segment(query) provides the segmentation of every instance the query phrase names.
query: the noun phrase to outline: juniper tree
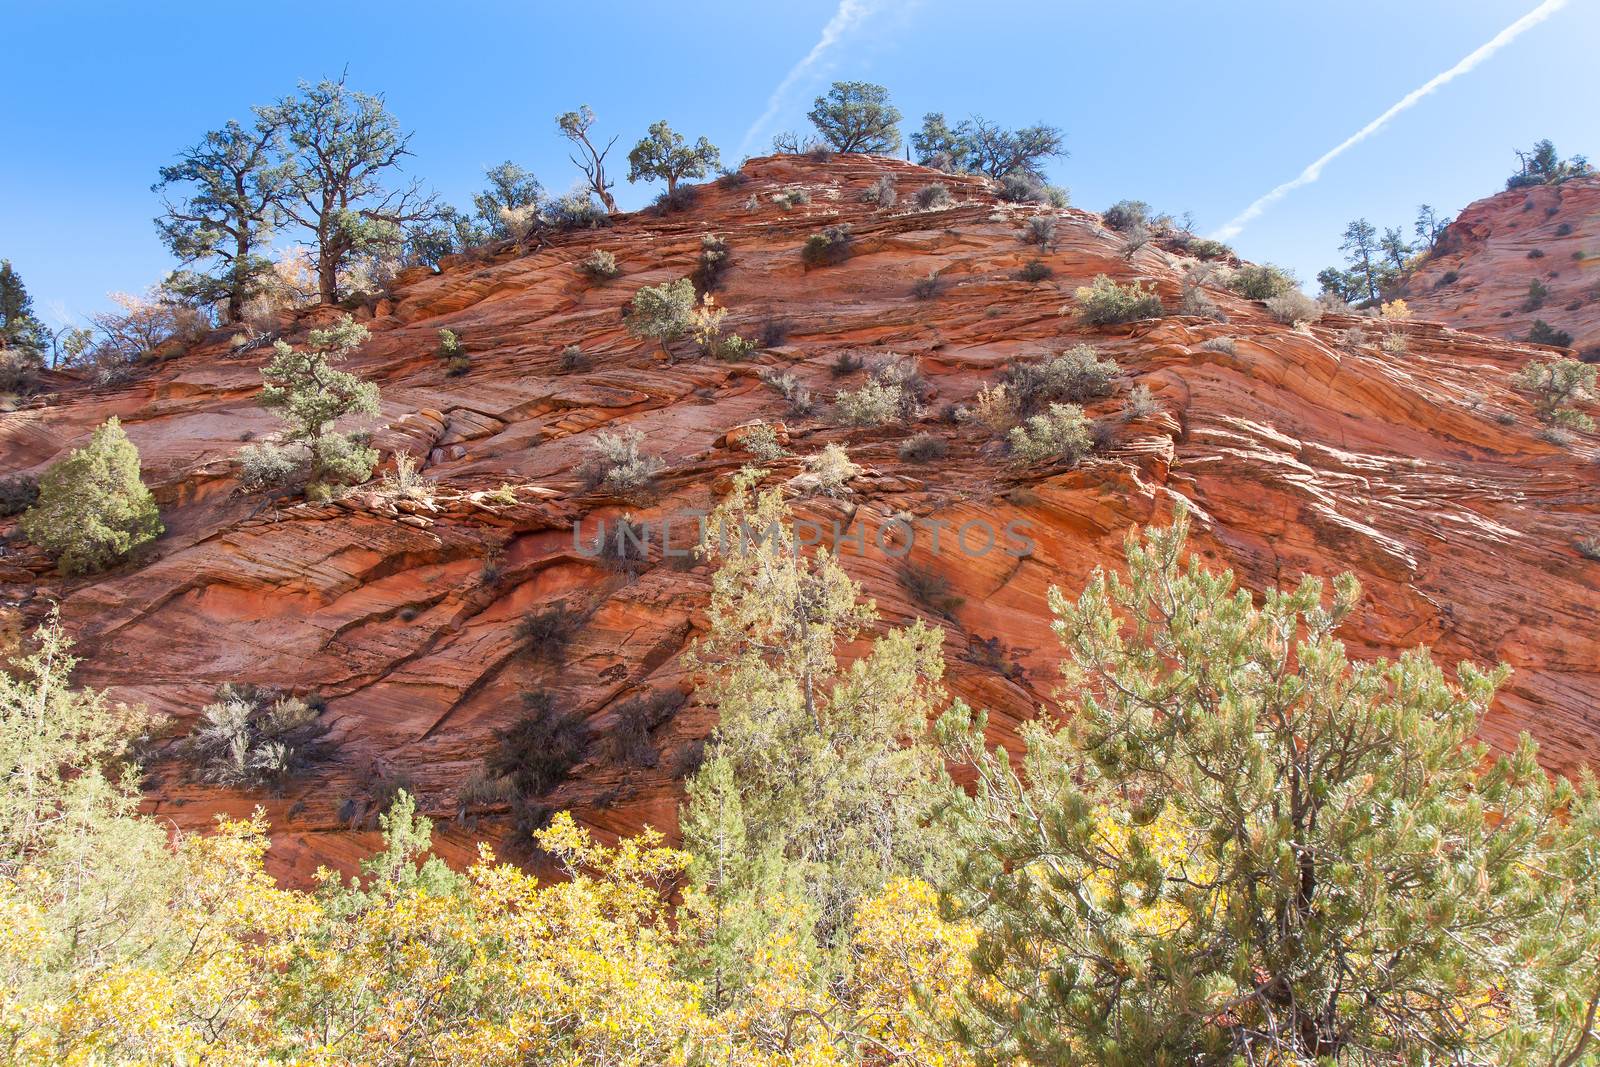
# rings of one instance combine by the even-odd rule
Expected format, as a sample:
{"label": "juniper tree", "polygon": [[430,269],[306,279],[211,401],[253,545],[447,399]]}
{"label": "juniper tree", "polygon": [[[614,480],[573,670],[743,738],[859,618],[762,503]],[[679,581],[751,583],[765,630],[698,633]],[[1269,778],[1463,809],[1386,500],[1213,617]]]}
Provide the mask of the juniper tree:
{"label": "juniper tree", "polygon": [[583,171],[587,185],[601,201],[608,214],[617,214],[618,207],[610,191],[614,183],[607,180],[604,168],[605,158],[617,139],[615,135],[602,149],[597,147],[588,134],[597,120],[591,108],[585,103],[578,110],[564,113],[556,118],[558,129],[578,150],[583,158],[568,156]]}
{"label": "juniper tree", "polygon": [[48,469],[39,481],[38,499],[20,518],[21,531],[31,541],[55,555],[61,571],[71,576],[105,569],[164,532],[152,494],[141,481],[139,453],[114,416],[93,431],[88,443]]}
{"label": "juniper tree", "polygon": [[699,303],[691,279],[681,278],[669,283],[643,287],[634,294],[627,322],[629,331],[638,337],[657,340],[664,354],[670,359],[672,355],[668,343],[684,336],[694,326],[694,314]]}
{"label": "juniper tree", "polygon": [[1061,707],[1023,728],[1024,755],[1016,772],[960,706],[941,725],[976,769],[975,788],[951,793],[964,854],[951,902],[979,924],[972,1006],[963,1033],[990,1061],[1062,1064],[1585,1062],[1600,986],[1600,853],[1592,847],[1600,806],[1592,778],[1579,789],[1545,775],[1526,736],[1511,755],[1494,759],[1472,737],[1505,671],[1461,665],[1452,684],[1422,648],[1391,661],[1351,662],[1334,633],[1356,607],[1360,587],[1349,574],[1334,581],[1331,604],[1319,579],[1266,593],[1258,605],[1226,572],[1211,572],[1183,551],[1189,523],[1181,512],[1171,527],[1128,536],[1126,576],[1096,571],[1076,601],[1050,590],[1055,632],[1068,651]]}
{"label": "juniper tree", "polygon": [[[173,288],[188,298],[221,306],[225,325],[241,321],[247,301],[271,283],[274,265],[264,252],[273,231],[282,219],[282,201],[289,191],[294,168],[277,157],[282,121],[264,116],[249,130],[232,120],[183,151],[177,162],[160,168],[160,180],[152,189],[163,193],[164,213],[154,221],[162,240],[185,268],[206,263],[210,268],[180,272],[173,280]],[[176,202],[165,195],[175,189],[181,192]]]}
{"label": "juniper tree", "polygon": [[1522,368],[1513,380],[1516,387],[1533,393],[1536,414],[1540,420],[1553,426],[1582,430],[1594,429],[1594,421],[1574,405],[1595,398],[1597,374],[1600,368],[1573,358],[1566,358],[1531,362]]}
{"label": "juniper tree", "polygon": [[501,212],[538,208],[544,198],[544,191],[534,174],[514,162],[508,160],[486,171],[488,187],[472,197],[478,222],[493,240],[504,240],[513,236]]}
{"label": "juniper tree", "polygon": [[282,128],[290,149],[293,174],[283,205],[284,214],[314,233],[313,253],[321,303],[335,304],[340,296],[340,272],[355,256],[399,249],[404,227],[433,219],[439,212],[434,200],[415,180],[395,189],[387,186],[407,155],[410,137],[386,108],[383,97],[349,89],[342,80],[301,85],[298,94],[256,111],[261,122]]}
{"label": "juniper tree", "polygon": [[684,178],[702,178],[720,163],[720,151],[703,136],[690,146],[683,136],[673,131],[666,121],[662,120],[651,125],[647,136],[639,141],[629,154],[630,171],[628,177],[629,182],[658,178],[667,182],[669,197],[676,192],[678,182]]}
{"label": "juniper tree", "polygon": [[826,95],[816,97],[808,116],[825,142],[837,152],[891,154],[899,149],[901,142],[898,126],[902,114],[890,103],[887,89],[882,86],[858,81],[834,82]]}
{"label": "juniper tree", "polygon": [[793,518],[778,491],[754,492],[759,471],[737,475],[733,491],[708,519],[702,550],[721,564],[713,578],[708,631],[687,656],[686,665],[704,678],[697,697],[718,710],[718,725],[700,770],[691,778],[680,821],[686,846],[694,855],[688,899],[694,935],[688,951],[690,969],[704,979],[714,1008],[735,1002],[758,946],[777,931],[826,974],[860,900],[900,875],[932,876],[945,867],[940,837],[926,828],[945,773],[929,732],[929,718],[942,702],[942,633],[919,622],[876,639],[867,654],[845,667],[836,654],[876,619],[875,609],[826,550],[806,557],[793,539]]}
{"label": "juniper tree", "polygon": [[335,367],[369,338],[368,329],[346,316],[335,326],[310,331],[306,343],[298,350],[280,339],[274,343],[274,356],[262,370],[265,386],[258,398],[262,406],[276,412],[284,427],[271,445],[253,446],[256,452],[286,456],[308,467],[308,496],[325,496],[336,486],[361,483],[369,477],[378,455],[360,435],[337,430],[338,421],[349,416],[379,414],[378,386]]}

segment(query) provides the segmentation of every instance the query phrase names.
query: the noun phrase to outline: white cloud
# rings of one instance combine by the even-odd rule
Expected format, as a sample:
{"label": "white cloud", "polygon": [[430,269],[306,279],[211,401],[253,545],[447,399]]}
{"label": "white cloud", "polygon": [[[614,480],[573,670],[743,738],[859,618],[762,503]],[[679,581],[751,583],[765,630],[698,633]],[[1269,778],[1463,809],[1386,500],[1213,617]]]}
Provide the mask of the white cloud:
{"label": "white cloud", "polygon": [[1308,166],[1295,178],[1276,187],[1252,203],[1243,211],[1215,232],[1215,239],[1226,240],[1235,236],[1269,207],[1296,189],[1316,181],[1328,164],[1348,150],[1379,131],[1395,117],[1456,78],[1468,73],[1526,31],[1544,21],[1567,5],[1568,0],[1545,0],[1539,6],[1511,24],[1449,69],[1437,75],[1405,96],[1361,129]]}
{"label": "white cloud", "polygon": [[756,139],[764,132],[780,111],[789,92],[816,67],[828,51],[844,36],[872,14],[880,5],[879,0],[840,0],[838,8],[823,29],[818,41],[806,55],[790,69],[769,97],[765,111],[747,130],[740,144],[740,155],[748,154]]}

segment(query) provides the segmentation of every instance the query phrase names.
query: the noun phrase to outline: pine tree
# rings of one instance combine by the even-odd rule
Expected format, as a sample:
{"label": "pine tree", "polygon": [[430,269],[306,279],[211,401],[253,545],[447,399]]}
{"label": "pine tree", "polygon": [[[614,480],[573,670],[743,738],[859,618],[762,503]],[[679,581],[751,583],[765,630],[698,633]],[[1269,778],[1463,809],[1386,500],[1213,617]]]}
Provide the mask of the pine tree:
{"label": "pine tree", "polygon": [[888,90],[882,86],[858,81],[834,82],[826,95],[817,97],[808,116],[825,142],[837,152],[889,154],[898,150],[902,141],[897,127],[902,115],[890,102]]}
{"label": "pine tree", "polygon": [[346,315],[336,326],[311,331],[305,344],[298,350],[281,340],[274,342],[275,355],[261,371],[266,385],[259,397],[260,405],[277,412],[285,427],[271,448],[302,453],[309,462],[308,496],[326,496],[335,486],[361,483],[369,477],[378,455],[360,436],[334,429],[339,420],[351,415],[378,415],[379,393],[376,385],[335,367],[369,338],[368,330]]}
{"label": "pine tree", "polygon": [[777,490],[753,493],[760,471],[739,474],[731,494],[709,518],[704,551],[720,560],[708,611],[709,631],[686,658],[686,665],[704,675],[697,697],[718,709],[719,722],[704,764],[689,784],[681,824],[695,859],[689,898],[695,931],[690,961],[722,1008],[749,978],[747,962],[774,936],[828,974],[827,958],[840,948],[861,901],[900,875],[936,876],[943,868],[942,838],[927,828],[945,774],[928,721],[942,699],[942,633],[919,622],[876,639],[867,655],[846,667],[836,660],[836,647],[852,640],[876,617],[874,608],[826,550],[807,559],[793,542],[792,517]]}
{"label": "pine tree", "polygon": [[314,234],[313,254],[322,304],[334,304],[340,299],[340,272],[358,255],[398,250],[403,240],[403,227],[435,219],[439,210],[432,196],[423,193],[419,181],[389,189],[390,176],[408,154],[410,137],[386,108],[383,97],[348,89],[342,80],[300,85],[299,94],[257,111],[261,123],[282,129],[292,152],[293,175],[282,207],[285,214]]}
{"label": "pine tree", "polygon": [[1345,253],[1350,272],[1358,279],[1367,300],[1376,301],[1379,297],[1381,289],[1381,270],[1378,259],[1380,252],[1376,228],[1365,219],[1357,219],[1347,226],[1340,248]]}
{"label": "pine tree", "polygon": [[1026,753],[1016,773],[958,707],[942,725],[977,769],[975,790],[952,794],[965,852],[953,899],[979,924],[974,1001],[965,1036],[998,1062],[1107,1064],[1194,1063],[1583,1062],[1600,986],[1600,854],[1592,847],[1600,800],[1592,778],[1579,789],[1545,775],[1526,736],[1513,754],[1492,761],[1472,737],[1504,673],[1462,664],[1453,685],[1422,648],[1396,660],[1352,663],[1334,633],[1356,607],[1360,588],[1349,574],[1336,580],[1331,605],[1318,579],[1253,598],[1183,552],[1189,523],[1182,513],[1171,527],[1128,536],[1126,577],[1096,572],[1076,602],[1051,589],[1055,631],[1068,650],[1062,708],[1024,729]]}
{"label": "pine tree", "polygon": [[0,260],[0,349],[8,349],[18,352],[31,361],[39,360],[50,333],[33,313],[32,300],[20,276],[9,260]]}
{"label": "pine tree", "polygon": [[291,187],[292,167],[276,158],[281,129],[277,121],[263,118],[249,131],[233,120],[206,135],[195,145],[183,151],[176,163],[162,167],[154,192],[180,186],[184,192],[178,202],[164,200],[165,212],[155,222],[163,241],[185,267],[204,261],[215,262],[211,271],[185,271],[176,276],[171,287],[189,299],[222,305],[224,324],[240,322],[247,301],[271,282],[274,267],[265,253],[272,232],[282,219],[281,203]]}
{"label": "pine tree", "polygon": [[118,418],[112,417],[94,431],[88,443],[48,469],[40,480],[38,501],[20,518],[21,530],[31,541],[55,555],[63,573],[71,575],[103,570],[164,532],[152,494],[141,481],[139,452],[122,429]]}

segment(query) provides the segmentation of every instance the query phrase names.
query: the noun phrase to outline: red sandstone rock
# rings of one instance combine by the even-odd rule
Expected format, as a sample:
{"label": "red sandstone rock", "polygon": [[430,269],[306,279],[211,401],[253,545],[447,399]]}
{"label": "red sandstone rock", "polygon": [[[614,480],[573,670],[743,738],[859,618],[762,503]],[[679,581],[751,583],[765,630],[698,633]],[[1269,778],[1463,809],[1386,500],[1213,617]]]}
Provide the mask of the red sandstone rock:
{"label": "red sandstone rock", "polygon": [[[236,492],[230,460],[245,433],[270,433],[274,420],[252,403],[265,353],[230,356],[222,342],[164,362],[130,385],[63,388],[56,404],[0,416],[0,469],[41,469],[115,413],[140,449],[169,530],[145,560],[84,582],[49,577],[45,560],[13,543],[0,565],[11,637],[56,600],[84,658],[77,679],[188,721],[223,681],[281,685],[325,695],[337,754],[278,798],[193,785],[174,761],[157,767],[148,807],[186,829],[263,804],[274,826],[273,870],[301,880],[320,863],[347,868],[371,845],[376,783],[405,778],[440,824],[443,853],[458,859],[508,827],[503,809],[456,819],[458,794],[525,689],[546,687],[605,734],[622,702],[643,691],[688,686],[677,659],[702,625],[708,570],[652,545],[652,565],[635,575],[590,557],[587,542],[626,511],[653,528],[675,516],[674,553],[694,537],[685,513],[705,509],[749,455],[728,445],[730,427],[782,421],[793,457],[771,464],[777,480],[796,475],[801,457],[837,440],[864,469],[851,499],[797,501],[803,519],[874,531],[898,515],[957,531],[965,522],[1026,523],[1030,553],[973,555],[920,538],[911,558],[947,577],[964,602],[945,625],[950,689],[991,711],[997,741],[1049,699],[1059,675],[1044,597],[1051,584],[1075,593],[1095,566],[1117,563],[1130,525],[1166,521],[1181,499],[1195,514],[1195,549],[1255,590],[1352,569],[1366,584],[1366,603],[1343,635],[1359,656],[1429,644],[1443,660],[1508,661],[1516,669],[1483,730],[1502,749],[1531,730],[1550,769],[1569,772],[1600,757],[1600,567],[1573,550],[1576,538],[1600,530],[1600,466],[1592,435],[1566,450],[1544,442],[1509,377],[1536,350],[1417,321],[1404,356],[1338,346],[1349,320],[1325,319],[1303,334],[1272,322],[1260,306],[1216,292],[1230,323],[1171,318],[1115,328],[1084,328],[1061,309],[1097,273],[1148,281],[1175,304],[1181,270],[1173,254],[1151,245],[1127,261],[1093,214],[1061,210],[1052,283],[1025,286],[1010,275],[1038,250],[1021,242],[1021,220],[1040,209],[999,204],[982,183],[880,158],[754,160],[741,187],[706,186],[691,213],[622,215],[611,230],[564,235],[529,255],[505,247],[407,276],[367,321],[373,336],[350,368],[381,383],[377,444],[429,458],[423,473],[440,484],[435,509],[403,509],[364,491],[329,505],[274,503]],[[1113,399],[1092,406],[1109,428],[1109,447],[1074,469],[1014,470],[977,427],[941,420],[943,407],[968,400],[1010,360],[1051,354],[1081,340],[1095,344],[1158,397],[1159,413],[1124,423]],[[788,324],[788,342],[744,364],[659,359],[654,343],[629,338],[619,312],[638,287],[688,275],[706,232],[727,237],[733,262],[718,300],[731,310],[727,326],[752,337],[769,318]],[[715,713],[690,703],[655,733],[663,754],[656,767],[618,767],[603,747],[547,800],[606,833],[674,826],[679,776]],[[860,382],[831,375],[838,352],[915,355],[935,394],[916,427],[849,431],[792,414],[756,371],[789,370],[824,398]],[[584,494],[575,469],[594,430],[633,426],[665,461],[658,499],[644,506]],[[523,613],[559,602],[592,614],[559,667],[522,656],[512,631]],[[892,626],[924,613],[899,585],[900,559],[845,548],[845,563]],[[920,185],[943,180],[958,197],[950,210],[876,212],[858,193],[884,172],[898,176],[903,206]],[[805,271],[798,252],[807,234],[841,220],[853,224],[854,256],[841,265]],[[472,359],[470,374],[450,379],[435,354],[439,328],[456,330]],[[896,448],[913,431],[945,437],[949,455],[930,464],[903,463]],[[571,267],[596,246],[616,253],[623,277],[593,286]],[[769,196],[792,184],[810,189],[812,203],[784,212]],[[593,360],[587,371],[561,373],[561,350],[577,343]],[[935,272],[945,284],[933,301],[912,300],[911,284]],[[1479,294],[1501,283],[1461,258]],[[1232,354],[1200,347],[1213,337],[1237,338]],[[1569,184],[1563,203],[1597,190]]]}
{"label": "red sandstone rock", "polygon": [[[1463,211],[1444,233],[1439,250],[1406,280],[1405,297],[1415,314],[1460,328],[1499,337],[1524,339],[1536,318],[1572,335],[1574,348],[1600,360],[1600,175],[1499,193],[1473,203]],[[1537,279],[1550,293],[1537,308],[1529,300],[1530,284]]]}

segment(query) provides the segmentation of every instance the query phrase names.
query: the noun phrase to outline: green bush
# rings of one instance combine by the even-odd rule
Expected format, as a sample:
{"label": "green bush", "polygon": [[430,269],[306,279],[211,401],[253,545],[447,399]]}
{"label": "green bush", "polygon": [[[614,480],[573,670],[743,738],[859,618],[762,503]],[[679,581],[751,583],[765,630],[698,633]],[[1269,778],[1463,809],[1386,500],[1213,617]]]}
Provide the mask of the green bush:
{"label": "green bush", "polygon": [[835,265],[849,258],[852,239],[849,224],[839,224],[825,229],[808,237],[802,249],[802,260],[808,268]]}
{"label": "green bush", "polygon": [[605,430],[598,431],[588,444],[589,458],[579,470],[585,489],[590,491],[601,488],[615,495],[628,496],[648,488],[663,463],[659,457],[641,453],[643,434],[638,429],[629,427],[616,432]]}
{"label": "green bush", "polygon": [[1044,182],[1032,175],[1020,173],[1012,173],[1002,177],[996,195],[999,200],[1014,203],[1040,203],[1048,200]]}
{"label": "green bush", "polygon": [[368,445],[365,434],[341,432],[336,426],[345,416],[378,415],[379,395],[377,385],[335,368],[370,337],[366,328],[347,316],[332,327],[311,330],[305,344],[298,350],[281,340],[274,342],[274,356],[261,371],[265,385],[258,399],[263,407],[276,411],[285,428],[277,435],[277,445],[302,453],[309,468],[308,498],[319,499],[331,496],[337,486],[357,484],[368,479],[379,455]]}
{"label": "green bush", "polygon": [[1298,284],[1293,274],[1280,267],[1270,264],[1244,264],[1227,274],[1224,284],[1231,291],[1250,300],[1265,301],[1296,288]]}
{"label": "green bush", "polygon": [[577,270],[592,281],[601,282],[615,278],[621,273],[613,253],[607,250],[596,249],[577,264]]}
{"label": "green bush", "polygon": [[54,555],[64,575],[86,574],[105,569],[164,532],[153,496],[139,478],[139,452],[123,431],[117,418],[112,417],[94,431],[88,444],[50,467],[39,481],[37,501],[22,514],[20,529],[30,541]]}
{"label": "green bush", "polygon": [[483,760],[488,778],[507,781],[521,798],[541,797],[565,782],[573,769],[587,757],[592,743],[592,734],[585,719],[580,714],[555,708],[548,692],[523,693],[524,712],[511,725],[494,731],[494,749]]}
{"label": "green bush", "polygon": [[1122,200],[1108,208],[1102,215],[1102,221],[1105,226],[1116,231],[1126,233],[1147,225],[1151,210],[1147,202],[1132,200]]}
{"label": "green bush", "polygon": [[203,708],[200,722],[183,742],[179,752],[193,764],[199,780],[232,788],[253,788],[277,786],[324,755],[327,748],[321,741],[329,728],[319,721],[322,705],[267,688],[228,684],[219,688],[212,703]]}
{"label": "green bush", "polygon": [[941,290],[942,283],[936,274],[931,274],[914,282],[911,291],[914,298],[920,301],[925,301],[935,298]]}
{"label": "green bush", "polygon": [[1594,428],[1593,419],[1572,405],[1594,399],[1598,368],[1570,357],[1528,363],[1513,379],[1516,387],[1533,393],[1536,413],[1541,420],[1550,426],[1567,429],[1590,430]]}
{"label": "green bush", "polygon": [[1037,245],[1047,249],[1053,247],[1056,239],[1057,221],[1053,216],[1039,215],[1025,221],[1022,238],[1024,243]]}
{"label": "green bush", "polygon": [[1322,306],[1299,290],[1293,289],[1268,299],[1266,303],[1267,310],[1276,321],[1283,324],[1314,323],[1324,314]]}
{"label": "green bush", "polygon": [[881,175],[861,193],[862,202],[876,205],[880,210],[887,210],[896,204],[898,197],[896,178],[890,175]]}
{"label": "green bush", "polygon": [[1574,338],[1569,332],[1557,329],[1541,319],[1536,319],[1530,329],[1527,340],[1533,343],[1558,347],[1571,347]]}
{"label": "green bush", "polygon": [[1233,255],[1233,251],[1230,246],[1222,242],[1206,238],[1191,238],[1186,245],[1186,252],[1202,260],[1223,258]]}
{"label": "green bush", "polygon": [[1152,288],[1148,290],[1136,282],[1122,287],[1107,275],[1099,274],[1090,286],[1078,288],[1075,293],[1080,318],[1088,324],[1118,324],[1163,315],[1163,308],[1159,297]]}
{"label": "green bush", "polygon": [[1040,363],[1011,365],[1002,379],[1007,394],[1021,416],[1035,414],[1047,404],[1062,402],[1079,403],[1111,395],[1115,390],[1115,381],[1121,370],[1115,360],[1100,360],[1093,345],[1079,344],[1053,358]]}
{"label": "green bush", "polygon": [[1028,283],[1038,283],[1054,278],[1054,269],[1039,259],[1032,259],[1012,275],[1013,279]]}
{"label": "green bush", "polygon": [[438,333],[439,339],[437,354],[445,363],[446,374],[451,377],[462,376],[471,369],[471,361],[458,335],[450,329],[440,329]]}
{"label": "green bush", "polygon": [[677,340],[689,332],[693,324],[693,315],[699,304],[693,283],[689,278],[681,278],[671,282],[640,288],[633,297],[627,320],[628,330],[637,337],[657,340],[664,354],[671,358],[669,342]]}
{"label": "green bush", "polygon": [[1093,449],[1093,425],[1081,408],[1074,404],[1052,404],[1046,413],[1034,416],[1010,431],[1008,441],[1013,462],[1027,466],[1063,460],[1074,464]]}
{"label": "green bush", "polygon": [[1540,309],[1548,299],[1550,295],[1550,290],[1540,279],[1530,279],[1527,298],[1521,306],[1521,310],[1527,314]]}
{"label": "green bush", "polygon": [[948,455],[948,443],[942,438],[931,434],[921,433],[907,439],[898,447],[898,454],[901,459],[910,462],[924,463],[943,458]]}
{"label": "green bush", "polygon": [[794,207],[809,204],[811,200],[811,194],[805,188],[795,187],[780,191],[772,196],[772,201],[785,210],[792,210]]}

